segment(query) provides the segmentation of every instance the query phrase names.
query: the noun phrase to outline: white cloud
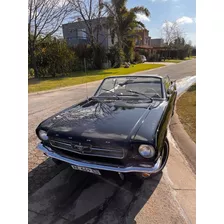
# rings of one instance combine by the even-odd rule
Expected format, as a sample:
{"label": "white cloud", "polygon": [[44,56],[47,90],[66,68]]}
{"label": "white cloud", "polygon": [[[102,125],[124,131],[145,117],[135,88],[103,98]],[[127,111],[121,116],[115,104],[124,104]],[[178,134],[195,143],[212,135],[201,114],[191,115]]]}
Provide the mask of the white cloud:
{"label": "white cloud", "polygon": [[162,26],[163,28],[167,26],[166,25],[169,27],[170,27],[174,24],[172,22],[168,21],[162,24]]}
{"label": "white cloud", "polygon": [[184,16],[182,17],[177,19],[176,22],[179,24],[189,24],[194,22],[193,18],[188,17]]}
{"label": "white cloud", "polygon": [[138,22],[139,21],[143,21],[141,22],[146,21],[150,21],[150,20],[147,16],[143,14],[138,13],[136,14]]}
{"label": "white cloud", "polygon": [[[186,24],[190,24],[195,22],[196,24],[196,18],[192,18],[184,16],[179,18],[175,21],[175,22],[180,25]],[[167,24],[170,28],[173,24],[173,22],[167,21],[163,23],[162,25],[163,29]]]}

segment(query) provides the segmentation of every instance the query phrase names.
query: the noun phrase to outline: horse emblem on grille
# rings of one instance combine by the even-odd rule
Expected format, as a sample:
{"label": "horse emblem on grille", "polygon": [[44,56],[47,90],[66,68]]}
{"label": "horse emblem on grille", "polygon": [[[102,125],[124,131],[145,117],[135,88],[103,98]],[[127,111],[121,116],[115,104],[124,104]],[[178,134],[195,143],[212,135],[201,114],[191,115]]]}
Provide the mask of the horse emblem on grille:
{"label": "horse emblem on grille", "polygon": [[85,153],[86,152],[90,152],[91,150],[91,146],[87,146],[81,145],[81,143],[77,144],[75,144],[74,143],[73,148],[80,152]]}

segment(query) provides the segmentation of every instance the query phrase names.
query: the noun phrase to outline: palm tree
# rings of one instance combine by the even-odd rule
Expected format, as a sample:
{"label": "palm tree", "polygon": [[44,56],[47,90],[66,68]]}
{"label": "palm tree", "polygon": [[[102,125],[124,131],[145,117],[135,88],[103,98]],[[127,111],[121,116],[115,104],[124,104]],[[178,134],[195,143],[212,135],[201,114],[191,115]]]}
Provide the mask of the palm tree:
{"label": "palm tree", "polygon": [[140,37],[136,34],[136,30],[139,29],[145,28],[144,24],[141,22],[137,20],[137,13],[140,13],[146,15],[147,17],[151,15],[148,9],[142,6],[139,6],[132,8],[129,11],[126,7],[127,0],[111,0],[111,3],[104,3],[104,4],[107,9],[108,13],[109,23],[112,40],[113,42],[116,37],[117,39],[117,43],[119,48],[123,50],[125,52],[126,58],[130,57],[130,52],[128,51],[133,51],[134,45],[134,40]]}

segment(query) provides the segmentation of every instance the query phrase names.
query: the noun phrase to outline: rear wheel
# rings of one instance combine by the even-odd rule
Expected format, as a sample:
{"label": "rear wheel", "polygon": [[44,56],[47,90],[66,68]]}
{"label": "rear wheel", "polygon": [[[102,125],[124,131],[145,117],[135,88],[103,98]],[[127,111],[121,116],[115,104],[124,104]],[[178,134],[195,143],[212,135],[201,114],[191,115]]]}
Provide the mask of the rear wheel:
{"label": "rear wheel", "polygon": [[154,177],[161,173],[167,162],[169,155],[169,143],[167,137],[165,140],[164,147],[162,153],[162,164],[160,170],[156,173],[151,173],[153,174],[147,173],[137,173],[137,177],[138,176],[143,179],[148,179],[146,178]]}

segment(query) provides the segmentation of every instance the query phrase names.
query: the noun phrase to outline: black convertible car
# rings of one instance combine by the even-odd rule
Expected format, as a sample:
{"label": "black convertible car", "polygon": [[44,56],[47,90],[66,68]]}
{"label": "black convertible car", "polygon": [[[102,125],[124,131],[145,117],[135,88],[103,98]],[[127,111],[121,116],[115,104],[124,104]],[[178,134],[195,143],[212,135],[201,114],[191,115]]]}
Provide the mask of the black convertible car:
{"label": "black convertible car", "polygon": [[122,173],[134,172],[144,176],[148,176],[160,172],[166,164],[169,153],[169,146],[167,138],[167,131],[170,120],[173,113],[177,94],[175,81],[170,81],[169,77],[152,76],[146,75],[137,76],[123,76],[109,77],[103,80],[96,92],[93,96],[54,115],[41,123],[36,129],[36,133],[41,141],[36,148],[42,151],[56,162],[62,161],[71,165],[74,169],[89,172],[100,175],[102,170],[111,171]]}

